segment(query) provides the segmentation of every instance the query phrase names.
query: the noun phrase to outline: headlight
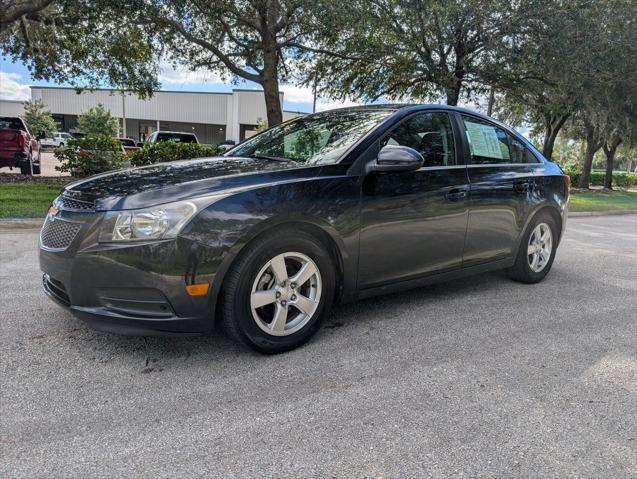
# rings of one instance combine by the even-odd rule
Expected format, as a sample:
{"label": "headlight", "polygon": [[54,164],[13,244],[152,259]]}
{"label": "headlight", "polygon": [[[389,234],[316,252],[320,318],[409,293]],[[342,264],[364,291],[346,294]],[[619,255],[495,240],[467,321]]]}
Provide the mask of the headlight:
{"label": "headlight", "polygon": [[197,206],[191,202],[178,202],[146,209],[109,212],[105,215],[99,237],[100,242],[136,241],[175,238],[183,227],[197,212]]}

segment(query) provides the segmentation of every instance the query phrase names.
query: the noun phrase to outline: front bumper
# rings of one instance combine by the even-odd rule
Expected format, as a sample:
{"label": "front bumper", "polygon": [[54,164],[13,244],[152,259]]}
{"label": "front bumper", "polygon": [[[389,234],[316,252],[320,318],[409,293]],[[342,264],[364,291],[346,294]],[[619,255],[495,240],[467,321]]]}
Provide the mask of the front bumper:
{"label": "front bumper", "polygon": [[[136,244],[99,244],[96,240],[101,219],[101,214],[81,212],[70,213],[65,211],[56,219],[47,218],[40,239],[40,267],[43,272],[43,287],[47,295],[93,328],[110,332],[139,335],[194,334],[204,333],[213,329],[215,300],[218,288],[210,287],[208,295],[193,297],[188,295],[185,287],[190,284],[207,283],[214,287],[217,255],[205,246],[185,238]],[[67,247],[50,248],[44,245],[52,240],[45,234],[47,222],[59,221],[81,225]]]}

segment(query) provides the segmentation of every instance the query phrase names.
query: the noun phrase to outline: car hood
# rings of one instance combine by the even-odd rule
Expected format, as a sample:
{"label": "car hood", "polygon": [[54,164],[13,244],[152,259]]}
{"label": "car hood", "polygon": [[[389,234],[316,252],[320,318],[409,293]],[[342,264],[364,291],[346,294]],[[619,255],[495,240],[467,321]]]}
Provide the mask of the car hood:
{"label": "car hood", "polygon": [[93,202],[97,210],[125,209],[140,208],[233,190],[247,188],[316,175],[317,167],[305,167],[297,163],[253,158],[231,157],[213,157],[162,163],[142,167],[125,169],[93,176],[66,186],[62,195],[75,199]]}

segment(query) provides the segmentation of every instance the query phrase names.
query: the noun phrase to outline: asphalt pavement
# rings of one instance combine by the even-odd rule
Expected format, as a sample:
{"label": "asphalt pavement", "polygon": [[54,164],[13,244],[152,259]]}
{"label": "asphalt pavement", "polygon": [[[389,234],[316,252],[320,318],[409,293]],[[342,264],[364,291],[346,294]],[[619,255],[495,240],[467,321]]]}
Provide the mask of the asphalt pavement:
{"label": "asphalt pavement", "polygon": [[336,307],[324,329],[306,347],[271,358],[247,351],[218,335],[194,338],[147,338],[118,336],[92,331],[44,296],[37,260],[36,230],[0,230],[0,449],[0,477],[260,477],[559,477],[624,478],[637,476],[637,215],[570,219],[551,274],[538,286],[513,283],[500,273],[487,274]]}

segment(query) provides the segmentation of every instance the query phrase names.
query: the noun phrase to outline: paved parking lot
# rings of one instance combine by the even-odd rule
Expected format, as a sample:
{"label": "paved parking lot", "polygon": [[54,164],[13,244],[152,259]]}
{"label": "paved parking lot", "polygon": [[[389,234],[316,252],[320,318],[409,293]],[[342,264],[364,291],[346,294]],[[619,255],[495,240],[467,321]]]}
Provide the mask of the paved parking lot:
{"label": "paved parking lot", "polygon": [[0,477],[182,477],[189,476],[256,477],[635,477],[637,463],[637,216],[573,218],[547,281],[533,287],[513,283],[500,274],[488,274],[336,308],[326,328],[305,348],[270,358],[245,351],[221,337],[169,339],[123,337],[94,332],[46,299],[41,291],[36,254],[36,232],[24,230],[0,231],[1,333]]}
{"label": "paved parking lot", "polygon": [[[55,177],[62,176],[69,176],[69,173],[63,173],[55,169],[55,167],[60,165],[60,163],[55,157],[52,151],[46,150],[48,151],[42,151],[41,156],[41,176],[51,176]],[[11,173],[19,175],[21,170],[18,168],[9,169],[8,167],[0,167],[0,173]]]}

